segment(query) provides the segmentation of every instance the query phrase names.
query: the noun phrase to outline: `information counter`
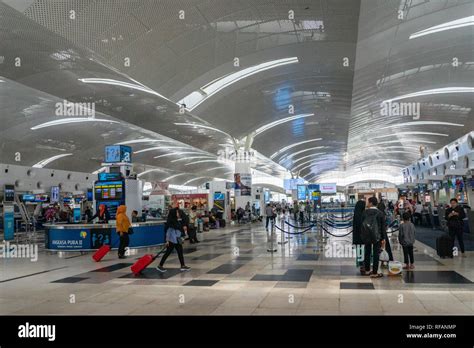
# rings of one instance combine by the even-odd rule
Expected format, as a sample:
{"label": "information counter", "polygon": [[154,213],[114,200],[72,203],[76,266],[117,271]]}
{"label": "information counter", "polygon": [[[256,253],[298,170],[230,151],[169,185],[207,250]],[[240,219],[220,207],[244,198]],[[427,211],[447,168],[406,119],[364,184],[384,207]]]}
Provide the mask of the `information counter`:
{"label": "information counter", "polygon": [[[113,249],[117,249],[119,245],[119,237],[116,231],[115,223],[107,224],[45,224],[45,248],[50,251],[92,251],[97,249],[101,246],[107,244],[111,245]],[[130,248],[143,248],[157,246],[165,243],[164,220],[156,220],[148,222],[132,223],[133,233],[130,237]]]}

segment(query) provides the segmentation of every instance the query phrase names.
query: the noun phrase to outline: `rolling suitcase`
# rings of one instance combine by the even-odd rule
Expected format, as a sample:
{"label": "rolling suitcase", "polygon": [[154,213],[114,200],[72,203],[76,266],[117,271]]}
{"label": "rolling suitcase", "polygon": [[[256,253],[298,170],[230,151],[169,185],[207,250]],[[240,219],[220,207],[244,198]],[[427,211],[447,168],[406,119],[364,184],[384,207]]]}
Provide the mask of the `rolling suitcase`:
{"label": "rolling suitcase", "polygon": [[448,235],[442,235],[436,239],[436,247],[438,256],[442,258],[449,257],[449,258],[453,258],[453,252],[454,240]]}
{"label": "rolling suitcase", "polygon": [[98,262],[111,250],[111,246],[109,245],[103,245],[94,253],[92,257],[94,261]]}
{"label": "rolling suitcase", "polygon": [[136,262],[131,266],[131,271],[132,271],[134,275],[138,275],[166,250],[166,247],[165,247],[155,255],[147,254],[142,257]]}
{"label": "rolling suitcase", "polygon": [[224,228],[226,224],[226,221],[224,219],[220,219],[219,222],[221,228]]}

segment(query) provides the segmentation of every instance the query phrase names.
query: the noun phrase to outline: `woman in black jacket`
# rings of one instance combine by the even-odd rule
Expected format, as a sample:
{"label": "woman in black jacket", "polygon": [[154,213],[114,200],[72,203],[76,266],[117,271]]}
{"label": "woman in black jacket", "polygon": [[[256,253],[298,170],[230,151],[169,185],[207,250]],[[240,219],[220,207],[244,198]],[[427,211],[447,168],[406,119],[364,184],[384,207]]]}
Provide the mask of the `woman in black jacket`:
{"label": "woman in black jacket", "polygon": [[[354,209],[353,222],[353,243],[356,247],[357,252],[361,251],[360,245],[364,245],[364,244],[361,238],[362,216],[366,206],[365,201],[359,200],[356,204]],[[363,255],[356,254],[357,259],[356,260],[357,266],[359,266],[362,273],[363,263]]]}

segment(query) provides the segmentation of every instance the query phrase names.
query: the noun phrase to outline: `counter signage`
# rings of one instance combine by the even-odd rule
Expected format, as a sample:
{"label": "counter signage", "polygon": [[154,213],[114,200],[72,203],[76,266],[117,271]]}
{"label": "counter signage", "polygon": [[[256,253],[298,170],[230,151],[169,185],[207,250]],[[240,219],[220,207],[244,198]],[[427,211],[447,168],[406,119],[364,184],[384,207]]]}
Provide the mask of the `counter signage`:
{"label": "counter signage", "polygon": [[91,249],[91,231],[88,229],[81,229],[68,231],[65,234],[65,230],[52,228],[49,232],[49,240],[51,241],[49,244],[49,249],[58,250],[66,250],[87,249]]}
{"label": "counter signage", "polygon": [[94,249],[98,249],[102,246],[111,244],[111,233],[112,229],[92,229],[90,230],[91,240],[91,248]]}

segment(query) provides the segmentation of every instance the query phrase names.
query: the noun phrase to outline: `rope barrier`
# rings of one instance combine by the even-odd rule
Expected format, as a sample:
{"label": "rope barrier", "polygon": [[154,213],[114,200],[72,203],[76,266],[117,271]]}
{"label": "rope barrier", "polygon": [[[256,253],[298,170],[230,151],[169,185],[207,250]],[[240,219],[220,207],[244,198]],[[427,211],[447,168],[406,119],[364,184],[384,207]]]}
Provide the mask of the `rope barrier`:
{"label": "rope barrier", "polygon": [[314,226],[310,227],[305,230],[301,232],[298,232],[294,233],[285,231],[276,225],[275,224],[275,228],[276,228],[281,231],[285,233],[286,234],[292,235],[296,235],[303,234],[311,230]]}
{"label": "rope barrier", "polygon": [[312,228],[316,226],[315,224],[308,226],[298,226],[290,224],[289,222],[285,220],[285,224],[289,225],[291,227],[298,229],[308,228]]}
{"label": "rope barrier", "polygon": [[346,229],[352,227],[352,224],[345,224],[344,226],[341,224],[337,225],[339,224],[332,223],[325,220],[324,223],[325,224],[332,228],[339,229]]}
{"label": "rope barrier", "polygon": [[327,233],[332,236],[337,237],[344,237],[351,234],[352,233],[354,232],[352,231],[348,232],[347,234],[341,235],[337,235],[333,234],[327,230],[324,226],[321,226],[322,229]]}

